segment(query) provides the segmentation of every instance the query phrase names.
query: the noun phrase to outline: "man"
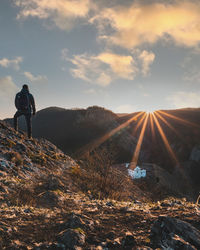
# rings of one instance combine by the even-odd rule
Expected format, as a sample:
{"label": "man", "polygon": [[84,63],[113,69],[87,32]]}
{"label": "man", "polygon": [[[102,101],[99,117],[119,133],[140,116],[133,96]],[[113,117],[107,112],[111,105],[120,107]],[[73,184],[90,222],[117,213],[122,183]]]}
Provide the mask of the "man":
{"label": "man", "polygon": [[20,92],[16,94],[15,101],[15,105],[17,109],[17,111],[14,116],[14,127],[17,132],[18,128],[18,117],[23,115],[24,116],[25,116],[27,128],[28,136],[30,139],[32,136],[32,129],[31,118],[32,114],[35,115],[36,111],[35,106],[35,102],[32,94],[29,93],[29,90],[28,85],[24,84],[21,91]]}

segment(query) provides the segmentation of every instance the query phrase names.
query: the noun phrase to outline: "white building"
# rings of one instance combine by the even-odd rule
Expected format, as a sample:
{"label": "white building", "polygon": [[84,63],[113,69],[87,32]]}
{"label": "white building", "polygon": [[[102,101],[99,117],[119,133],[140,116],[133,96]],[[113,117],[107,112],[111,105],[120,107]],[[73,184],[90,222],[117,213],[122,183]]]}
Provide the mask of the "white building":
{"label": "white building", "polygon": [[134,180],[135,179],[145,178],[146,176],[146,170],[145,169],[141,169],[138,165],[134,170],[128,169],[128,173],[130,177],[131,176]]}

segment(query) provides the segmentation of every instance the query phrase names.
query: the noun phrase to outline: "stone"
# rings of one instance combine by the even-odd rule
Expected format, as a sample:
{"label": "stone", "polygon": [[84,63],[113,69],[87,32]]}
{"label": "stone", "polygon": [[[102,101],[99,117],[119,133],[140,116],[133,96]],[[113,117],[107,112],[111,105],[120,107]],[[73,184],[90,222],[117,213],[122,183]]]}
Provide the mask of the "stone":
{"label": "stone", "polygon": [[84,221],[79,217],[81,216],[74,214],[76,213],[72,213],[70,216],[70,217],[67,223],[67,226],[73,229],[78,228],[83,228],[85,225]]}
{"label": "stone", "polygon": [[123,249],[131,249],[136,246],[136,242],[134,237],[131,235],[127,235],[122,239],[122,243]]}
{"label": "stone", "polygon": [[178,249],[186,250],[187,249],[200,249],[200,231],[199,231],[194,227],[188,223],[177,219],[165,216],[160,216],[154,223],[151,229],[151,233],[150,236],[151,242],[154,248]]}
{"label": "stone", "polygon": [[62,243],[67,247],[71,249],[76,249],[77,246],[81,246],[85,244],[85,237],[84,233],[77,231],[79,230],[71,229],[67,229],[66,231],[61,234],[63,235],[60,235],[59,239],[61,243]]}
{"label": "stone", "polygon": [[24,144],[17,142],[15,146],[15,150],[16,149],[20,151],[26,152],[27,150],[26,146]]}
{"label": "stone", "polygon": [[92,230],[94,227],[94,222],[92,220],[84,219],[84,222],[80,215],[75,215],[77,214],[73,213],[70,216],[70,217],[66,225],[68,227],[73,228],[71,229],[79,228],[88,229]]}
{"label": "stone", "polygon": [[24,213],[32,213],[32,211],[28,208],[26,209],[24,209]]}
{"label": "stone", "polygon": [[58,202],[58,198],[54,192],[48,191],[44,193],[39,197],[38,201],[38,205],[40,205],[44,207],[54,207],[56,206]]}
{"label": "stone", "polygon": [[107,202],[106,205],[107,206],[113,206],[115,205],[111,202]]}
{"label": "stone", "polygon": [[106,238],[107,238],[111,240],[113,240],[115,237],[115,233],[113,231],[109,232],[106,236]]}

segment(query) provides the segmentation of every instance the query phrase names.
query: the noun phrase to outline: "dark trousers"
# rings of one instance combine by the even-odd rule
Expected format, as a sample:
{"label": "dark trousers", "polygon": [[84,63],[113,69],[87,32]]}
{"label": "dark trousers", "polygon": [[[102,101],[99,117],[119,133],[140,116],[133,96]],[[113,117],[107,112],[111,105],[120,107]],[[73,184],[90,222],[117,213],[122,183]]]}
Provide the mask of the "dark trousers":
{"label": "dark trousers", "polygon": [[17,132],[18,128],[18,117],[22,116],[23,115],[25,117],[26,121],[28,136],[30,139],[32,135],[32,128],[31,117],[31,113],[22,111],[19,111],[19,110],[15,113],[14,118],[14,128]]}

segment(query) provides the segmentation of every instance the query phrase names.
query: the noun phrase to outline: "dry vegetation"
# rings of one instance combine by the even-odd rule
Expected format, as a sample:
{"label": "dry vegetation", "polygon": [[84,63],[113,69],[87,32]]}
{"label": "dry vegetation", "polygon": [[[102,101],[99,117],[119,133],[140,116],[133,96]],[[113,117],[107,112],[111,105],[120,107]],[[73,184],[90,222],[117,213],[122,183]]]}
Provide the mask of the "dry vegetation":
{"label": "dry vegetation", "polygon": [[133,186],[133,183],[125,171],[120,170],[113,166],[114,160],[114,155],[108,153],[105,148],[100,148],[94,151],[93,151],[83,158],[80,162],[80,166],[76,166],[72,169],[71,174],[75,185],[82,191],[87,194],[88,192],[92,197],[100,199],[104,199],[108,198],[118,200],[129,200]]}

